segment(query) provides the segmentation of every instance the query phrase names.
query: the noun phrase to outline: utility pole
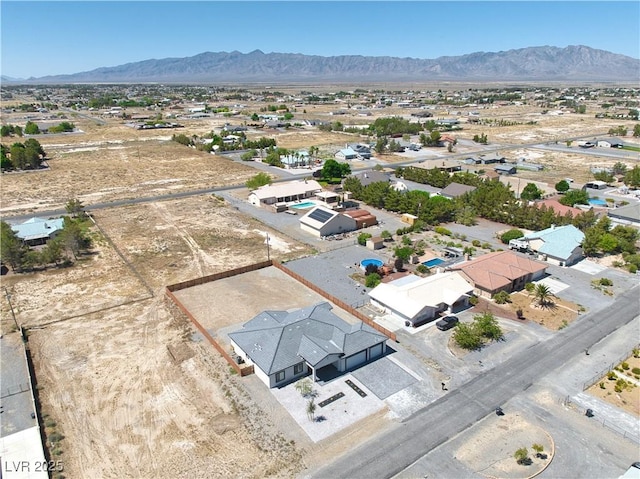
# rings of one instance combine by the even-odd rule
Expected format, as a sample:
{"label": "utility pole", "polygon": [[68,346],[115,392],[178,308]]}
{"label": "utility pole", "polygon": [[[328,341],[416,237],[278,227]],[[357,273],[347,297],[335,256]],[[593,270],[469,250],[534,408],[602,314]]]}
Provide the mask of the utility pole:
{"label": "utility pole", "polygon": [[8,290],[5,286],[4,288],[5,294],[10,308],[11,314],[17,331],[21,330],[20,329],[17,322],[14,311],[11,301],[11,296],[8,291]]}
{"label": "utility pole", "polygon": [[270,240],[269,235],[270,234],[266,233],[266,237],[267,253],[268,261],[270,261]]}

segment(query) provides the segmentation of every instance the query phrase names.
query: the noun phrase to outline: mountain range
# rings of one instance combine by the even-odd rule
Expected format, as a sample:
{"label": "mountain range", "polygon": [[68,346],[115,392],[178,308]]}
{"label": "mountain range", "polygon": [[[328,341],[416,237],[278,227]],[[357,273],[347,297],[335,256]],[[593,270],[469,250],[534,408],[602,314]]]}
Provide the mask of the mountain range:
{"label": "mountain range", "polygon": [[503,81],[599,81],[631,83],[640,81],[640,59],[579,45],[562,48],[550,46],[531,47],[497,52],[479,52],[458,56],[445,56],[434,59],[398,58],[400,57],[347,55],[329,57],[289,53],[267,53],[257,50],[245,54],[240,52],[207,52],[184,58],[153,59],[110,67],[103,67],[84,72],[19,80],[2,77],[3,83],[139,83],[152,82],[175,83],[212,83],[216,82],[273,83],[305,82],[310,83],[339,82],[354,82]]}

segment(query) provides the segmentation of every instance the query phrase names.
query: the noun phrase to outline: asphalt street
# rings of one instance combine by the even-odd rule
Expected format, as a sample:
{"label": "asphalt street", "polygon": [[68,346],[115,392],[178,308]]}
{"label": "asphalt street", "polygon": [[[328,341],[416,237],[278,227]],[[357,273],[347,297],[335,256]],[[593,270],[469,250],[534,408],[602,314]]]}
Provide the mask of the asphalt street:
{"label": "asphalt street", "polygon": [[437,447],[467,429],[515,396],[531,387],[535,383],[583,352],[638,315],[638,284],[618,297],[618,301],[608,307],[604,316],[603,311],[593,312],[584,316],[570,327],[563,330],[551,339],[534,345],[516,354],[509,360],[479,376],[419,411],[403,423],[350,451],[330,464],[311,474],[319,478],[385,478],[395,476]]}

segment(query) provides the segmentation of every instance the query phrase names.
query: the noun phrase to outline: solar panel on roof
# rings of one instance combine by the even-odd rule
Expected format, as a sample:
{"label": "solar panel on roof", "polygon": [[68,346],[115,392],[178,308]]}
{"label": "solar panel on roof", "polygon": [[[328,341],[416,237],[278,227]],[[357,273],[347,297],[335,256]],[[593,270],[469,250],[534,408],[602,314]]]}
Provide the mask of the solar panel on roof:
{"label": "solar panel on roof", "polygon": [[333,215],[333,213],[322,209],[317,208],[309,214],[309,218],[318,221],[323,224],[329,220]]}

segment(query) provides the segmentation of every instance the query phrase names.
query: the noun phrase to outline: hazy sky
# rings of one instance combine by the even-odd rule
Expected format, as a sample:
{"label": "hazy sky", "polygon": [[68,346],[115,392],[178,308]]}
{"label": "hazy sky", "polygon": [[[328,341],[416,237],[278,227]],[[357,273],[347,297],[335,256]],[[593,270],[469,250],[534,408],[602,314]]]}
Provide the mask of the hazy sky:
{"label": "hazy sky", "polygon": [[480,51],[491,52],[534,46],[553,46],[584,45],[640,59],[640,2],[633,0],[617,2],[609,1],[535,1],[468,1],[422,1],[326,2],[304,1],[289,2],[253,1],[216,2],[142,1],[80,2],[58,1],[43,2],[1,0],[0,4],[1,22],[1,74],[21,78],[73,73],[155,58],[185,57],[208,51],[214,52],[235,50],[245,53],[258,49],[264,52],[298,53],[328,56],[344,54],[425,58],[430,59],[449,55],[456,56]]}

